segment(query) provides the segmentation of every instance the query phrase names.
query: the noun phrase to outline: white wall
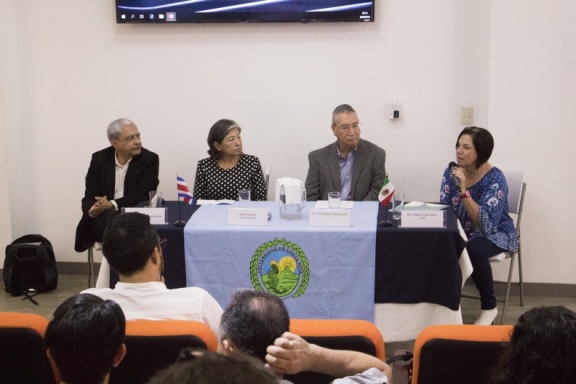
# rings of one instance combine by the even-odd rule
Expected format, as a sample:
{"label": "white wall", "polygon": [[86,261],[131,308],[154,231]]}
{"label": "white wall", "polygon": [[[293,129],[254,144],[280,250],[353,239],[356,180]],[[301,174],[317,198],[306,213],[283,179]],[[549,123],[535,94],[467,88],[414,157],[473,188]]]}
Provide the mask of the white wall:
{"label": "white wall", "polygon": [[[10,243],[13,239],[12,235],[11,218],[11,208],[9,196],[8,168],[7,161],[6,130],[13,125],[13,117],[19,115],[16,113],[8,113],[8,111],[14,112],[12,100],[19,99],[18,92],[11,84],[18,84],[17,79],[9,79],[6,74],[18,72],[13,69],[17,67],[14,60],[16,57],[14,11],[12,2],[4,2],[0,1],[0,115],[0,249],[3,250],[5,245]],[[4,254],[3,251],[0,251],[0,262],[3,267]],[[13,91],[13,97],[7,99],[9,91]]]}
{"label": "white wall", "polygon": [[[555,17],[572,7],[571,1],[510,1],[505,4],[471,0],[412,1],[378,0],[375,23],[226,25],[116,25],[113,1],[37,0],[2,0],[3,7],[14,11],[0,14],[0,25],[14,18],[12,33],[0,36],[0,63],[10,62],[0,73],[5,81],[0,86],[7,107],[4,120],[14,123],[6,132],[12,235],[41,232],[54,243],[59,261],[83,261],[86,257],[72,251],[75,227],[80,215],[80,199],[83,193],[83,170],[87,167],[91,153],[106,146],[105,126],[113,119],[126,115],[138,124],[145,146],[161,155],[160,188],[167,199],[176,199],[175,176],[178,172],[192,188],[196,162],[206,156],[208,128],[219,118],[233,118],[242,126],[245,152],[259,156],[263,164],[272,165],[272,178],[287,176],[305,179],[308,152],[332,141],[329,117],[334,106],[347,102],[356,108],[362,123],[363,137],[387,149],[387,169],[395,186],[405,192],[407,199],[436,201],[442,172],[454,155],[454,142],[460,130],[459,111],[462,105],[475,107],[475,124],[493,129],[497,144],[493,162],[502,168],[527,168],[535,183],[561,153],[575,164],[563,134],[553,146],[542,146],[543,138],[533,137],[543,126],[529,117],[535,110],[524,110],[526,90],[511,90],[502,84],[526,75],[544,84],[549,72],[542,64],[521,72],[515,58],[529,55],[557,66],[563,61],[558,55],[544,58],[534,48],[546,47],[550,55],[556,42],[534,41],[531,32],[535,21],[555,40],[563,27],[573,36],[575,28],[569,18],[516,21],[518,10],[537,15],[543,10]],[[533,184],[527,203],[524,237],[525,280],[574,283],[575,269],[568,252],[572,241],[556,230],[539,237],[541,229],[557,222],[548,215],[538,215],[546,195]],[[560,130],[572,121],[560,106],[567,101],[558,89],[573,90],[559,81],[546,87],[555,91],[547,105],[554,112],[555,129]],[[573,179],[551,177],[549,190],[558,191],[558,201],[568,200]],[[403,105],[403,120],[393,122],[387,118],[387,104],[392,97],[399,97]],[[551,271],[542,277],[543,249]],[[565,65],[560,71],[574,78],[574,66]],[[568,222],[565,230],[573,233],[576,225]],[[516,47],[513,56],[505,45]],[[573,55],[574,46],[563,47]],[[520,113],[524,123],[516,124]]]}
{"label": "white wall", "polygon": [[575,284],[576,280],[576,264],[574,260],[576,199],[572,196],[576,185],[574,173],[576,166],[576,52],[576,2],[568,0],[516,1],[493,1],[492,14],[491,51],[489,110],[490,114],[490,127],[497,139],[494,162],[518,169],[526,169],[530,174],[525,213],[523,220],[523,245],[525,268],[529,281],[553,281]]}

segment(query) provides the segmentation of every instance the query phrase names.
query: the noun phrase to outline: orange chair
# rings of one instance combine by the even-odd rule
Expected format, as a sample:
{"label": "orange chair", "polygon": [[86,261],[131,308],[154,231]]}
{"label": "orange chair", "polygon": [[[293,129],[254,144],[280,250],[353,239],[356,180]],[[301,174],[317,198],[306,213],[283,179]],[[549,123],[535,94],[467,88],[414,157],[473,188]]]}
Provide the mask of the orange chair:
{"label": "orange chair", "polygon": [[[362,320],[318,319],[292,319],[290,323],[290,331],[302,337],[309,342],[326,348],[344,350],[352,350],[366,353],[385,361],[385,350],[383,337],[375,325],[370,322]],[[296,384],[303,383],[313,383],[318,384],[329,383],[335,378],[330,376],[313,372],[302,372],[294,375],[286,375],[286,379]]]}
{"label": "orange chair", "polygon": [[43,338],[49,321],[44,317],[32,314],[0,312],[0,383],[59,383],[59,376],[55,366],[53,366],[47,356]]}
{"label": "orange chair", "polygon": [[144,383],[159,370],[169,366],[175,362],[180,351],[184,348],[206,349],[215,352],[217,348],[217,338],[207,325],[196,321],[176,320],[131,320],[126,322],[126,332],[125,343],[127,347],[127,354],[119,366],[112,369],[110,376],[110,383]]}
{"label": "orange chair", "polygon": [[426,328],[419,334],[415,342],[412,378],[411,384],[442,383],[464,383],[468,384],[481,383],[486,383],[486,373],[497,362],[506,343],[510,341],[510,337],[513,327],[512,325],[489,326],[477,325],[434,325]]}

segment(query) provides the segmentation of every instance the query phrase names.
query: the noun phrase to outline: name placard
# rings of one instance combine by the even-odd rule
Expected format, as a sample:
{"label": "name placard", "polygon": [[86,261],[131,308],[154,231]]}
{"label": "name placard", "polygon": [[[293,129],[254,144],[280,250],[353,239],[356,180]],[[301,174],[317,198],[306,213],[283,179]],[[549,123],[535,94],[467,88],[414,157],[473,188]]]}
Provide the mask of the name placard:
{"label": "name placard", "polygon": [[227,208],[227,225],[233,225],[256,226],[268,225],[268,221],[271,213],[271,209],[255,208]]}
{"label": "name placard", "polygon": [[129,212],[137,212],[148,215],[150,218],[150,223],[154,225],[167,225],[167,208],[165,207],[156,208],[134,207],[126,207],[122,209],[122,213]]}
{"label": "name placard", "polygon": [[351,226],[351,221],[352,211],[348,209],[320,209],[312,208],[309,212],[309,226],[319,226],[342,227]]}
{"label": "name placard", "polygon": [[439,211],[421,210],[403,210],[401,213],[401,218],[400,227],[415,228],[419,227],[428,228],[439,228],[446,227],[446,210]]}

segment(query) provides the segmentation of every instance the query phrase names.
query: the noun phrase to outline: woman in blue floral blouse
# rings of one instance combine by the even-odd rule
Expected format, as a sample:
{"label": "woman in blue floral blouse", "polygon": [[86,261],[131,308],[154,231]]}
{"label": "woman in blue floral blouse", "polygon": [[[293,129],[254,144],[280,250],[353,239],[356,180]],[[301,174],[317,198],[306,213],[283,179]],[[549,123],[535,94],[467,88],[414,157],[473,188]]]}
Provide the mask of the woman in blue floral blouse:
{"label": "woman in blue floral blouse", "polygon": [[498,313],[493,287],[492,271],[488,258],[505,251],[514,251],[518,249],[518,237],[512,220],[508,213],[508,205],[507,200],[508,188],[504,175],[501,170],[493,166],[488,162],[494,146],[493,138],[488,130],[477,127],[465,127],[458,137],[456,145],[456,154],[457,166],[445,169],[439,198],[442,203],[452,205],[468,238],[467,249],[473,268],[472,278],[480,294],[482,312],[475,324],[491,325]]}

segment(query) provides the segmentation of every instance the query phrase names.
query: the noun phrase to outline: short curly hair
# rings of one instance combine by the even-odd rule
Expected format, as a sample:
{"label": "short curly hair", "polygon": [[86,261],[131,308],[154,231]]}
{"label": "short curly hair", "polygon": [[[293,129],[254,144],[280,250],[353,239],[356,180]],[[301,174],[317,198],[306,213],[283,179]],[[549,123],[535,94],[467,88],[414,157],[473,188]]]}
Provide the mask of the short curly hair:
{"label": "short curly hair", "polygon": [[511,340],[507,345],[497,365],[491,373],[493,384],[524,383],[544,383],[565,384],[574,383],[576,376],[576,313],[562,306],[552,306],[550,307],[537,307],[530,310],[520,316],[512,331]]}

